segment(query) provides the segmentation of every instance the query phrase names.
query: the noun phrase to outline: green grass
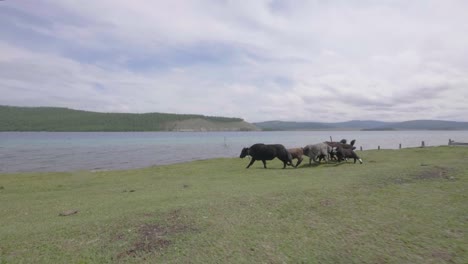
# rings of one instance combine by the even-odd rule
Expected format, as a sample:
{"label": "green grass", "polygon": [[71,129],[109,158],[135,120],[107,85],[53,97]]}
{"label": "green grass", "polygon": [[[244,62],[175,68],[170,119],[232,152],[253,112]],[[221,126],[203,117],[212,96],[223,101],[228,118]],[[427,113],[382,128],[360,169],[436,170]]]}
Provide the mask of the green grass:
{"label": "green grass", "polygon": [[[260,263],[468,263],[468,147],[437,147],[435,148],[369,151],[361,152],[364,164],[332,164],[282,169],[282,162],[275,160],[267,163],[269,169],[263,169],[261,162],[257,162],[249,169],[245,169],[248,159],[216,159],[136,170],[91,172],[0,174],[0,263]],[[62,212],[71,209],[80,210],[76,215],[58,216]]]}

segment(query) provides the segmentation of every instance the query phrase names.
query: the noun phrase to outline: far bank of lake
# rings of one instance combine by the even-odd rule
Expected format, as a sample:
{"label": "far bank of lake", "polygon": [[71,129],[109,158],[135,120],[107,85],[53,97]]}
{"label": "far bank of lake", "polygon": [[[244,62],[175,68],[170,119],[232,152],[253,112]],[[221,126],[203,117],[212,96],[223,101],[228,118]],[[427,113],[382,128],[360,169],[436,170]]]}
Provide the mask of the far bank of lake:
{"label": "far bank of lake", "polygon": [[150,166],[186,162],[196,160],[225,157],[238,157],[242,148],[257,143],[279,143],[284,145],[288,148],[295,147],[302,147],[306,145],[331,140],[338,141],[344,138],[349,140],[356,139],[357,149],[361,147],[365,150],[375,149],[379,146],[383,149],[397,149],[401,143],[403,148],[420,147],[423,140],[426,146],[447,145],[449,139],[461,142],[468,142],[468,131],[280,131],[276,132],[0,132],[0,173],[21,172],[93,170],[110,170],[140,168]]}

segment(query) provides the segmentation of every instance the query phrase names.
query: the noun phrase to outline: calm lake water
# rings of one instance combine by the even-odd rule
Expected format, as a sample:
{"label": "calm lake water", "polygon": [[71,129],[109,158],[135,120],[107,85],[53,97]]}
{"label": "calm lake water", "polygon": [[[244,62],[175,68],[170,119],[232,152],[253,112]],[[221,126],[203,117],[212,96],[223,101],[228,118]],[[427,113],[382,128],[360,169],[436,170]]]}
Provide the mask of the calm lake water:
{"label": "calm lake water", "polygon": [[257,143],[279,143],[288,147],[301,147],[309,144],[327,141],[332,137],[334,141],[356,139],[356,146],[365,149],[376,149],[379,145],[383,148],[396,149],[401,142],[403,147],[417,147],[421,145],[421,141],[425,141],[426,146],[447,145],[450,138],[461,142],[468,142],[468,131],[303,131],[285,132],[280,132],[0,132],[0,173],[13,172],[58,171],[93,170],[109,170],[139,168],[156,165],[170,164],[204,159],[224,157],[238,157],[242,148]]}

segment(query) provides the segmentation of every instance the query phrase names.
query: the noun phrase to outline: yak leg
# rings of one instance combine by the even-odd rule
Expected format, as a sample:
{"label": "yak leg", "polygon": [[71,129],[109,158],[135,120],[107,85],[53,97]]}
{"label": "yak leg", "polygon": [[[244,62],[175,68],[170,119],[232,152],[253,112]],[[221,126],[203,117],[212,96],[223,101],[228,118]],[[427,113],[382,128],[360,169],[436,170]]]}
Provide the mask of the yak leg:
{"label": "yak leg", "polygon": [[298,161],[296,165],[295,164],[296,169],[301,162],[302,162],[303,158],[301,157],[302,158],[298,158]]}
{"label": "yak leg", "polygon": [[319,156],[313,156],[313,158],[312,158],[314,162],[314,163],[318,163],[316,162],[320,163],[320,158],[317,162],[317,157]]}
{"label": "yak leg", "polygon": [[252,159],[246,168],[249,168],[255,161],[255,160],[253,157]]}
{"label": "yak leg", "polygon": [[262,160],[265,170],[267,168],[266,165],[266,161],[264,160]]}
{"label": "yak leg", "polygon": [[320,155],[316,157],[316,163],[317,161],[320,165],[321,163],[323,159],[324,158]]}
{"label": "yak leg", "polygon": [[329,163],[329,159],[328,154],[324,154],[326,155],[323,155],[323,157],[325,161],[325,163],[329,164],[327,163]]}
{"label": "yak leg", "polygon": [[285,169],[287,165],[288,166],[294,166],[292,162],[292,160],[285,160],[287,161],[283,161],[284,166],[283,169]]}
{"label": "yak leg", "polygon": [[360,164],[364,163],[362,161],[362,159],[358,158],[354,158],[354,163],[356,163],[356,160],[359,160]]}

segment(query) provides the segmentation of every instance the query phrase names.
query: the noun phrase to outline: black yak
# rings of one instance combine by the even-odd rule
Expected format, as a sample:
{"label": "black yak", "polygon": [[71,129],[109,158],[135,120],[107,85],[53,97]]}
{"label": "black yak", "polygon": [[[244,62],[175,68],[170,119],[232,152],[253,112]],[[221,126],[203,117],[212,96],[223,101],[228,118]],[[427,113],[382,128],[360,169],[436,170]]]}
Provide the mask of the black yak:
{"label": "black yak", "polygon": [[249,148],[243,148],[239,158],[244,158],[245,156],[250,155],[252,159],[246,168],[248,168],[257,160],[262,160],[265,170],[266,168],[266,160],[272,160],[276,158],[280,159],[284,165],[283,170],[287,165],[292,166],[292,156],[283,145],[279,144],[269,144],[269,145],[258,143],[253,145]]}
{"label": "black yak", "polygon": [[[354,145],[356,140],[354,138],[349,144],[345,143],[347,142],[346,139],[343,139],[339,142],[332,142],[326,141],[325,143],[330,146],[335,150],[339,147],[341,147],[345,149],[349,149],[353,150],[357,148]],[[328,154],[330,154],[329,158],[331,159],[329,160],[337,160],[336,153],[336,151],[333,151]]]}
{"label": "black yak", "polygon": [[340,146],[341,146],[346,149],[356,149],[356,147],[354,145],[356,140],[354,138],[349,144],[345,143],[347,142],[346,139],[343,139],[339,142],[332,142],[326,141],[325,143],[332,147],[337,148]]}
{"label": "black yak", "polygon": [[353,158],[354,160],[354,162],[355,164],[358,159],[361,165],[363,162],[361,158],[355,153],[353,149],[347,149],[341,146],[339,146],[336,150],[337,153],[336,154],[338,158],[338,161],[346,160],[348,158]]}

